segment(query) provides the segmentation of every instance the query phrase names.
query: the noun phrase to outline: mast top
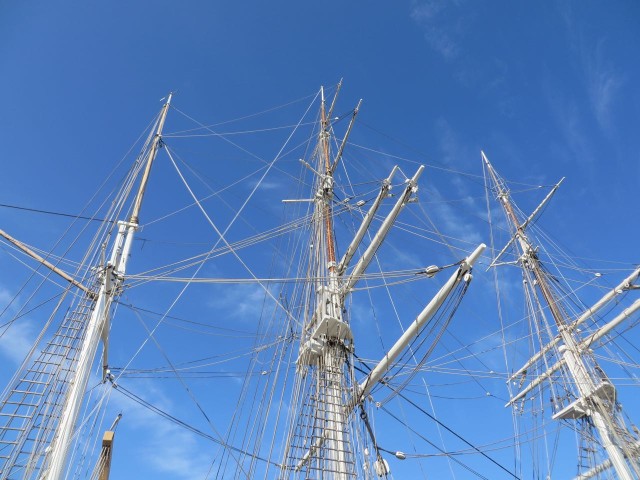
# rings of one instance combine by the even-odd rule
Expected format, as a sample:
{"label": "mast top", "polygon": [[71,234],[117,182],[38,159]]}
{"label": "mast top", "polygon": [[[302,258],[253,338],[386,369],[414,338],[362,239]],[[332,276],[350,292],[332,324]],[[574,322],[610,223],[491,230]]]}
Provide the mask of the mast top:
{"label": "mast top", "polygon": [[148,156],[146,165],[140,185],[134,204],[130,220],[130,224],[137,226],[139,223],[139,214],[143,198],[148,181],[151,168],[158,151],[161,146],[162,132],[166,118],[167,113],[173,96],[173,92],[169,92],[166,102],[162,108],[156,130]]}

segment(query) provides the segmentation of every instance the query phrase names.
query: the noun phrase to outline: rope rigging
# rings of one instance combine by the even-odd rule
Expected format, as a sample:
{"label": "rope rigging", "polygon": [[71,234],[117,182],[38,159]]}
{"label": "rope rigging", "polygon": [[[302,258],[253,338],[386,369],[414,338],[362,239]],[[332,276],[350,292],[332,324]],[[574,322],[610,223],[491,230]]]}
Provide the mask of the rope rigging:
{"label": "rope rigging", "polygon": [[[317,99],[317,93],[255,114],[213,124],[199,122],[173,107],[184,117],[196,124],[197,128],[177,130],[171,134],[164,134],[157,143],[168,158],[168,167],[172,169],[173,178],[187,192],[188,200],[181,208],[165,213],[156,211],[145,227],[157,226],[158,232],[151,229],[145,235],[134,240],[149,243],[145,250],[153,249],[156,245],[175,249],[175,256],[156,256],[152,253],[136,266],[137,274],[127,274],[122,287],[128,294],[136,288],[151,282],[174,284],[179,286],[161,286],[163,293],[153,300],[159,304],[167,300],[169,306],[162,312],[135,306],[132,300],[114,302],[114,307],[124,306],[136,314],[145,331],[145,338],[124,361],[117,362],[119,366],[109,366],[113,376],[108,378],[114,389],[133,402],[198,436],[223,447],[211,459],[210,474],[220,478],[258,478],[263,473],[268,479],[270,468],[288,472],[294,471],[296,463],[274,462],[274,457],[287,458],[287,448],[299,449],[298,445],[310,445],[301,441],[323,436],[322,427],[296,428],[296,418],[290,405],[300,405],[299,415],[311,415],[313,405],[321,404],[317,386],[322,382],[329,386],[335,404],[348,401],[348,393],[356,390],[355,371],[367,373],[374,361],[358,358],[353,351],[352,337],[328,342],[327,350],[331,348],[340,361],[323,365],[324,370],[318,375],[319,367],[310,366],[307,379],[316,374],[317,384],[294,378],[299,369],[297,341],[303,338],[309,339],[310,333],[302,327],[319,321],[323,305],[329,309],[333,304],[342,307],[335,315],[356,333],[377,331],[378,339],[371,335],[376,351],[386,351],[382,334],[388,327],[394,316],[404,331],[401,319],[404,313],[403,299],[394,299],[390,288],[429,278],[437,272],[459,266],[461,262],[451,263],[440,267],[410,267],[424,264],[419,257],[397,259],[407,238],[426,239],[440,249],[427,254],[435,256],[437,264],[446,263],[450,257],[460,258],[459,252],[468,250],[467,245],[474,244],[475,227],[457,228],[448,224],[445,229],[439,229],[434,219],[446,216],[447,210],[437,207],[452,205],[467,212],[472,220],[479,218],[473,208],[480,195],[464,195],[456,191],[453,199],[444,199],[436,189],[427,192],[431,198],[419,200],[413,194],[408,201],[417,201],[419,208],[408,208],[412,219],[396,222],[398,234],[389,243],[401,246],[392,253],[375,253],[371,266],[378,266],[375,271],[360,274],[358,286],[341,293],[347,298],[346,304],[328,302],[322,305],[323,294],[334,279],[332,268],[340,256],[338,241],[344,235],[353,234],[366,213],[365,205],[371,205],[381,185],[381,180],[370,180],[372,163],[364,155],[379,156],[382,163],[391,158],[401,160],[405,166],[418,162],[410,158],[392,155],[347,141],[348,135],[339,137],[332,128],[354,114],[355,109],[323,121],[320,117],[313,122],[308,120],[310,108]],[[500,329],[488,333],[478,330],[471,341],[461,341],[464,337],[448,330],[468,287],[468,282],[463,282],[445,302],[398,359],[393,369],[388,371],[374,392],[377,396],[385,387],[389,389],[388,395],[375,405],[439,452],[435,454],[423,453],[401,454],[407,458],[419,459],[434,456],[444,456],[478,478],[489,478],[459,459],[463,455],[481,455],[514,479],[523,476],[516,465],[512,471],[486,453],[509,448],[519,449],[522,443],[534,443],[546,428],[550,432],[559,425],[551,422],[534,424],[534,428],[519,430],[511,437],[480,446],[474,444],[436,418],[434,404],[430,403],[432,412],[409,399],[411,395],[420,395],[443,400],[478,400],[489,397],[492,405],[502,398],[484,386],[508,380],[511,375],[508,368],[490,368],[492,355],[502,348],[506,366],[514,359],[507,356],[507,347],[521,341],[539,345],[555,338],[555,333],[549,320],[540,320],[547,323],[524,333],[521,326],[535,321],[548,314],[548,307],[543,307],[534,297],[529,297],[525,314],[508,321],[499,311]],[[35,213],[70,218],[85,232],[88,224],[100,221],[100,227],[91,242],[91,249],[78,261],[65,260],[65,256],[34,249],[58,264],[74,271],[76,277],[87,280],[101,274],[106,266],[104,250],[115,234],[115,219],[127,212],[128,204],[124,199],[133,191],[134,181],[144,166],[140,154],[125,178],[124,186],[116,192],[117,199],[110,204],[103,203],[97,211],[107,211],[100,218],[87,215],[84,207],[79,215],[50,210],[21,207],[7,203],[0,206]],[[296,163],[301,173],[297,180],[295,194],[289,198],[303,201],[282,206],[282,211],[290,219],[274,227],[266,222],[252,222],[247,206],[255,207],[258,215],[273,215],[276,194],[262,197],[258,195],[276,173],[294,179],[293,155],[305,150],[302,159],[323,158],[322,148],[312,146],[318,138],[323,139],[323,132],[328,135],[327,146],[340,153],[333,157],[327,154],[328,169],[341,184],[322,207],[314,211],[314,201],[321,204],[317,199],[307,199],[310,193],[302,191],[307,187],[312,188],[309,178],[309,169]],[[244,171],[232,172],[230,182],[222,188],[212,188],[216,181],[182,158],[172,144],[178,139],[189,137],[211,137],[222,140],[232,148],[262,164],[246,175]],[[628,264],[613,262],[608,263],[610,268],[597,271],[583,267],[573,260],[552,241],[552,249],[539,252],[550,258],[550,269],[544,269],[554,292],[563,303],[569,303],[582,289],[606,290],[607,273],[617,271]],[[128,380],[149,378],[177,380],[211,431],[207,432],[176,417],[122,386]],[[363,401],[357,405],[360,422],[352,426],[349,419],[343,420],[333,406],[325,407],[346,438],[354,445],[354,451],[363,451],[365,446],[373,445],[376,461],[383,459],[381,452],[392,454],[399,458],[398,453],[383,449],[375,437],[374,415],[367,411]],[[413,428],[411,422],[400,419],[388,410],[388,402],[393,399],[402,400],[416,408],[422,414],[469,447],[448,452],[441,437],[442,448]],[[229,388],[229,395],[237,395],[237,408],[224,419],[225,428],[220,428],[218,415],[193,388],[197,381],[212,378],[233,378],[233,389]],[[268,128],[234,127],[225,132],[216,131],[219,126],[235,122],[273,111],[294,103],[313,99],[297,124],[286,125],[284,121]],[[180,221],[177,215],[194,207],[206,223],[208,239],[215,234],[215,241],[190,242],[163,238],[171,221]],[[252,305],[250,326],[241,323],[228,304],[215,304],[215,295],[223,297],[233,289],[215,288],[216,285],[254,285],[259,293],[244,302]],[[291,133],[273,156],[260,155],[249,143],[243,145],[229,138],[252,133],[261,134],[286,130]],[[624,351],[616,358],[613,350],[624,342],[637,351],[637,347],[623,335],[627,330],[619,329],[593,343],[595,346],[611,347],[611,362],[633,375],[636,367]],[[77,295],[68,290],[45,298],[29,297],[30,308],[25,307],[16,314],[10,304],[3,311],[13,314],[13,319],[0,325],[1,337],[14,320],[27,317],[42,306],[56,300],[62,305],[63,297]],[[189,304],[195,298],[217,315],[211,322],[190,320]],[[160,327],[172,327],[165,334],[172,340],[180,335],[194,339],[176,353],[169,349],[160,335]],[[428,168],[477,184],[480,176],[431,163]],[[540,414],[550,403],[541,389],[536,391],[527,407]],[[360,458],[346,451],[342,454],[337,446],[343,440],[334,440],[330,447],[317,447],[335,451],[336,456],[344,455],[346,463],[362,462]],[[551,472],[556,461],[558,434],[555,441],[546,445],[547,467]],[[418,376],[427,372],[437,376],[438,383],[430,384],[425,394],[416,380]],[[590,318],[585,327],[590,332],[612,312],[612,307]],[[435,358],[430,357],[441,339],[444,344],[449,336],[458,343]],[[95,412],[86,412],[81,423],[94,431],[100,422]],[[353,296],[365,290],[373,306],[363,314],[359,300],[354,301]],[[231,186],[239,186],[246,182],[247,186],[237,204],[229,200]],[[566,308],[568,317],[573,318],[585,310],[586,304],[575,301]],[[235,278],[226,274],[227,260],[237,269],[238,265],[246,271],[245,278]],[[483,395],[449,394],[458,387],[468,385],[473,389],[481,388]],[[161,358],[138,358],[149,343],[154,343]],[[75,455],[82,459],[90,456],[90,443],[77,442]],[[548,368],[561,356],[554,350],[534,368]],[[553,397],[569,395],[555,388],[560,376],[566,374],[562,372],[553,378],[549,388]],[[319,128],[300,142],[298,129],[313,124]],[[310,246],[304,239],[313,234],[312,227],[314,221],[323,227]],[[198,292],[203,297],[186,297],[187,291],[194,290],[197,284],[214,286]],[[53,281],[36,268],[29,267],[32,274],[31,282],[43,275],[42,284]],[[511,193],[536,191],[549,186],[520,184],[522,188]],[[353,157],[345,155],[338,163],[344,143],[358,150]],[[509,232],[499,225],[494,225],[490,217],[482,220],[497,234]],[[422,302],[411,285],[407,285],[409,302]],[[191,182],[193,178],[207,189],[206,195],[199,195]],[[205,202],[214,198],[222,207],[221,214]],[[527,226],[533,231],[541,232],[538,217]],[[376,212],[372,225],[381,224],[387,216]],[[312,191],[312,196],[327,195],[329,187]],[[76,230],[69,230],[72,240],[74,246],[80,237]],[[315,168],[312,173],[326,180],[325,170]],[[280,437],[284,429],[291,434],[283,446]],[[211,337],[221,337],[225,339],[212,348]],[[504,258],[515,263],[519,258],[515,253]],[[294,457],[303,462],[304,452],[296,451]],[[352,273],[355,267],[345,267],[344,278]],[[402,189],[405,182],[394,182],[392,187]],[[509,398],[512,398],[513,382],[508,382]],[[400,193],[394,192],[386,197],[398,199]],[[206,251],[194,254],[197,248],[205,245]],[[177,313],[178,302],[185,307],[183,312]],[[353,365],[352,357],[360,361],[362,367]],[[143,315],[153,315],[152,321],[143,319]],[[515,419],[519,415],[514,408],[514,424],[520,421]],[[330,245],[334,250],[328,254],[326,245]],[[243,304],[234,306],[239,310],[247,307]],[[249,230],[250,235],[240,235],[241,227],[245,233]],[[429,388],[434,388],[438,395],[432,395]],[[154,137],[149,136],[143,150]],[[371,232],[367,231],[369,244],[372,239]],[[138,294],[140,299],[146,292],[142,289]],[[357,250],[361,255],[364,247],[358,246]],[[213,264],[213,259],[220,259],[220,264]],[[13,250],[2,247],[12,256]],[[326,395],[322,401],[331,404]],[[256,258],[259,267],[255,268],[253,262]],[[410,266],[401,270],[403,262]],[[531,276],[524,279],[533,284]],[[605,356],[594,355],[599,361]],[[619,302],[628,301],[622,295]],[[345,164],[352,168],[348,173]],[[496,284],[496,294],[501,293]],[[514,445],[504,445],[512,440]],[[362,468],[359,464],[352,471]],[[205,316],[212,314],[208,309]],[[629,384],[638,385],[636,380]],[[525,218],[524,212],[517,212]],[[385,204],[381,211],[389,207]],[[313,446],[308,451],[314,453]],[[65,253],[72,251],[70,246]]]}

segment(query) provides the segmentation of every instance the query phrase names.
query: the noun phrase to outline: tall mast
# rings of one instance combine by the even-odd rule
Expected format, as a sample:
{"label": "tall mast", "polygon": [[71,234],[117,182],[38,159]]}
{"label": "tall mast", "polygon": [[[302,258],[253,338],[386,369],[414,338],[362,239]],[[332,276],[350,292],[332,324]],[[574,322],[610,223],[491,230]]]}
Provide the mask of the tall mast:
{"label": "tall mast", "polygon": [[[346,480],[358,478],[357,473],[358,469],[349,418],[351,413],[344,408],[356,383],[347,361],[353,350],[353,341],[351,329],[343,317],[343,300],[341,296],[333,220],[334,183],[333,174],[342,150],[332,160],[331,145],[331,117],[336,101],[337,91],[327,112],[324,88],[321,88],[320,125],[315,153],[315,164],[312,169],[316,174],[314,202],[313,248],[314,256],[310,275],[316,278],[314,295],[312,299],[311,316],[304,328],[297,365],[299,381],[307,382],[312,393],[301,408],[307,412],[300,415],[287,443],[284,462],[290,478],[322,478],[336,480]],[[344,145],[348,136],[348,131],[343,140]],[[314,438],[317,446],[312,445]]]}
{"label": "tall mast", "polygon": [[[333,174],[330,155],[330,130],[325,105],[324,88],[321,89],[321,128],[319,141],[321,149],[321,170],[324,174],[322,181],[322,195],[318,197],[323,218],[326,255],[326,268],[328,272],[328,285],[323,288],[322,303],[319,310],[326,304],[329,308],[330,317],[335,324],[327,331],[327,347],[324,352],[323,358],[319,365],[324,382],[324,387],[319,393],[326,415],[326,430],[331,432],[326,449],[325,469],[334,472],[334,480],[345,480],[353,477],[349,463],[353,450],[347,429],[347,418],[343,411],[343,400],[345,381],[345,348],[352,339],[350,330],[342,318],[343,305],[338,294],[336,252],[332,213],[333,191]],[[335,104],[335,97],[330,110],[332,111]]]}
{"label": "tall mast", "polygon": [[[564,420],[589,419],[597,431],[601,444],[609,457],[606,468],[613,467],[618,478],[624,480],[632,480],[640,477],[640,466],[637,460],[637,448],[626,440],[632,436],[622,422],[617,404],[615,387],[610,383],[587,346],[575,337],[575,327],[569,320],[560,300],[551,287],[548,276],[544,270],[538,257],[536,247],[527,236],[525,228],[529,221],[521,223],[516,215],[514,206],[504,182],[498,175],[483,152],[482,157],[491,178],[495,194],[503,208],[507,219],[512,228],[513,238],[519,247],[519,262],[524,271],[532,276],[533,292],[538,291],[548,309],[557,328],[559,341],[563,344],[557,349],[561,356],[561,362],[550,368],[542,376],[532,380],[531,385],[511,399],[508,405],[512,405],[553,373],[565,367],[575,387],[577,399],[553,415],[553,419]],[[526,369],[519,369],[522,374],[526,374]],[[581,474],[580,478],[591,478]],[[548,346],[541,349],[549,350]],[[548,201],[549,195],[543,202]]]}
{"label": "tall mast", "polygon": [[333,228],[332,207],[331,203],[333,199],[333,174],[331,166],[330,151],[330,135],[328,122],[325,105],[324,89],[322,86],[321,93],[321,122],[320,143],[322,150],[322,156],[324,175],[324,184],[325,194],[323,200],[323,214],[325,226],[325,234],[327,257],[327,267],[331,278],[335,278],[336,268],[336,258],[334,232]]}
{"label": "tall mast", "polygon": [[331,158],[330,137],[332,130],[329,119],[335,103],[335,97],[327,115],[323,90],[321,90],[320,127],[315,153],[316,161],[314,168],[304,162],[316,175],[314,201],[312,256],[310,274],[315,279],[315,290],[301,336],[299,354],[296,364],[297,381],[305,393],[299,396],[300,404],[296,405],[297,414],[286,442],[282,478],[321,478],[327,480],[347,480],[389,475],[389,468],[373,440],[373,462],[362,452],[357,450],[354,425],[357,420],[353,410],[364,406],[372,389],[389,369],[393,361],[409,344],[461,283],[471,281],[470,270],[485,248],[482,244],[465,260],[428,305],[368,376],[361,382],[356,381],[353,366],[354,338],[344,313],[345,300],[364,273],[402,209],[408,204],[417,190],[417,181],[425,167],[419,167],[413,177],[407,179],[403,190],[351,271],[347,270],[379,208],[391,188],[391,180],[399,168],[394,167],[388,177],[383,181],[379,192],[341,260],[337,263],[332,206],[334,191],[333,175],[341,156],[360,104],[356,107],[345,136],[335,158]]}
{"label": "tall mast", "polygon": [[[105,340],[105,352],[107,348],[107,341],[109,330],[109,311],[114,299],[119,296],[134,235],[138,227],[138,218],[152,165],[162,142],[162,131],[172,96],[171,93],[161,111],[154,137],[147,156],[145,168],[129,221],[117,223],[119,227],[110,258],[101,275],[95,303],[86,326],[86,331],[79,353],[76,373],[66,397],[59,423],[45,463],[48,467],[44,474],[44,478],[55,480],[61,478],[66,462],[67,454],[71,441],[91,369],[101,337]],[[103,368],[107,368],[106,363]]]}
{"label": "tall mast", "polygon": [[140,184],[139,188],[132,210],[129,223],[138,225],[139,218],[138,218],[149,177],[152,166],[157,154],[157,152],[162,145],[162,133],[168,110],[169,109],[173,93],[170,92],[164,105],[161,111],[155,134],[147,159],[144,172]]}

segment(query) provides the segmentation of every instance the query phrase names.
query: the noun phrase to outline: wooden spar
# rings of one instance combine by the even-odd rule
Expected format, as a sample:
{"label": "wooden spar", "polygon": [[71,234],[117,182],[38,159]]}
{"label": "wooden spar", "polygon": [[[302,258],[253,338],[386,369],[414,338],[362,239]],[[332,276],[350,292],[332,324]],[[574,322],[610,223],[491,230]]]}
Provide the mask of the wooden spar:
{"label": "wooden spar", "polygon": [[331,119],[336,102],[343,83],[343,79],[340,79],[339,83],[337,84],[336,91],[335,93],[327,115],[328,119]]}
{"label": "wooden spar", "polygon": [[339,162],[342,156],[345,147],[353,126],[355,122],[356,117],[360,109],[362,103],[362,99],[360,99],[357,105],[354,110],[348,127],[346,133],[340,146],[337,154],[335,158],[331,167],[331,172],[333,173]]}
{"label": "wooden spar", "polygon": [[113,445],[115,437],[115,429],[123,414],[119,414],[112,425],[109,430],[105,431],[104,436],[103,434],[102,449],[99,458],[91,478],[98,480],[109,480],[111,463],[113,451]]}
{"label": "wooden spar", "polygon": [[382,183],[380,191],[363,220],[350,245],[348,246],[346,251],[338,266],[338,275],[342,275],[348,266],[363,238],[383,200],[387,197],[388,193],[391,188],[391,182],[395,173],[398,169],[398,166],[394,166],[389,176]]}
{"label": "wooden spar", "polygon": [[[622,312],[612,320],[581,341],[578,346],[581,352],[591,347],[592,344],[610,332],[614,328],[633,314],[640,309],[640,300],[636,300],[631,306]],[[534,379],[527,387],[522,390],[508,402],[505,406],[510,406],[525,396],[537,386],[565,365],[565,359],[560,359],[557,363]],[[556,337],[549,345],[555,346],[559,341],[560,337]],[[551,348],[547,346],[542,351],[547,351]],[[527,371],[521,369],[520,374],[522,375]],[[513,376],[510,379],[511,381],[517,377]]]}
{"label": "wooden spar", "polygon": [[360,278],[366,269],[403,208],[408,202],[411,196],[417,189],[417,182],[425,168],[422,164],[413,176],[408,182],[404,192],[399,197],[391,211],[385,219],[366,250],[358,261],[353,270],[342,286],[342,294],[343,298],[348,294]]}
{"label": "wooden spar", "polygon": [[[327,250],[327,259],[330,274],[334,274],[336,269],[336,258],[333,234],[333,224],[331,203],[331,197],[326,199],[323,209]],[[329,139],[328,124],[325,106],[324,89],[322,89],[321,116],[321,123],[322,127],[321,136],[322,153],[324,162],[325,176],[326,174],[325,182],[332,182],[330,157],[329,148]],[[332,184],[324,186],[331,189],[330,193],[332,193]]]}
{"label": "wooden spar", "polygon": [[[138,217],[153,161],[154,160],[161,141],[161,134],[164,124],[166,118],[166,114],[171,102],[172,94],[170,92],[168,99],[161,112],[152,147],[145,169],[138,193],[135,200],[130,222],[136,225],[138,224]],[[87,294],[90,298],[95,298],[96,294],[87,287],[53,264],[32,250],[24,244],[4,231],[0,229],[0,235],[12,244],[31,257],[67,281]]]}
{"label": "wooden spar", "polygon": [[[533,212],[522,224],[517,227],[517,231],[524,230],[539,213],[546,204],[552,197],[565,179],[564,176],[552,189]],[[495,266],[497,262],[513,243],[517,239],[515,234],[510,240],[498,254],[487,268],[487,270]],[[483,152],[482,154],[483,158],[486,158]]]}
{"label": "wooden spar", "polygon": [[4,231],[0,229],[0,235],[22,251],[58,275],[87,294],[90,298],[95,298],[96,294],[84,285],[73,278],[65,272],[54,265],[22,243]]}
{"label": "wooden spar", "polygon": [[157,152],[161,145],[161,135],[165,121],[167,112],[170,105],[173,93],[169,93],[167,100],[161,112],[158,124],[151,149],[142,179],[141,181],[139,190],[135,200],[130,219],[130,223],[138,225],[139,221],[139,214],[141,207],[143,198],[153,162],[156,156]]}
{"label": "wooden spar", "polygon": [[[619,295],[633,287],[633,283],[637,280],[640,275],[640,268],[638,268],[619,284],[608,292],[590,308],[589,308],[567,327],[571,331],[575,331],[580,325],[593,316],[607,304]],[[561,341],[561,336],[557,336],[545,346],[537,353],[530,358],[520,369],[511,375],[507,382],[511,381],[524,373],[534,364]]]}
{"label": "wooden spar", "polygon": [[412,340],[418,335],[427,321],[433,317],[433,316],[447,299],[456,286],[463,281],[470,282],[471,276],[466,276],[486,248],[486,244],[480,244],[462,263],[441,289],[425,307],[412,324],[406,329],[404,333],[396,342],[387,353],[360,384],[356,400],[356,404],[360,403],[371,391],[371,390],[383,377],[400,353],[404,351]]}

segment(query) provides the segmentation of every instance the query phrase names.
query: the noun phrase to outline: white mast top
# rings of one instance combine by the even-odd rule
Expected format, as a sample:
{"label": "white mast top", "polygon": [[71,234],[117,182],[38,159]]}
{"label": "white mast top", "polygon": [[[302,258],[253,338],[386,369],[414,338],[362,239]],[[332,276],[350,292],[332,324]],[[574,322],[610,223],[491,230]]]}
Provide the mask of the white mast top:
{"label": "white mast top", "polygon": [[93,362],[101,336],[106,339],[108,334],[109,312],[112,302],[119,294],[119,286],[123,281],[133,237],[138,227],[138,218],[144,194],[153,162],[161,145],[162,132],[172,95],[169,93],[168,99],[161,111],[152,145],[148,153],[146,165],[129,222],[119,222],[119,230],[113,246],[109,263],[102,269],[99,287],[89,318],[85,327],[86,331],[78,356],[76,373],[70,385],[58,426],[48,454],[49,466],[45,471],[43,477],[47,479],[56,480],[61,479],[66,463],[67,455]]}

